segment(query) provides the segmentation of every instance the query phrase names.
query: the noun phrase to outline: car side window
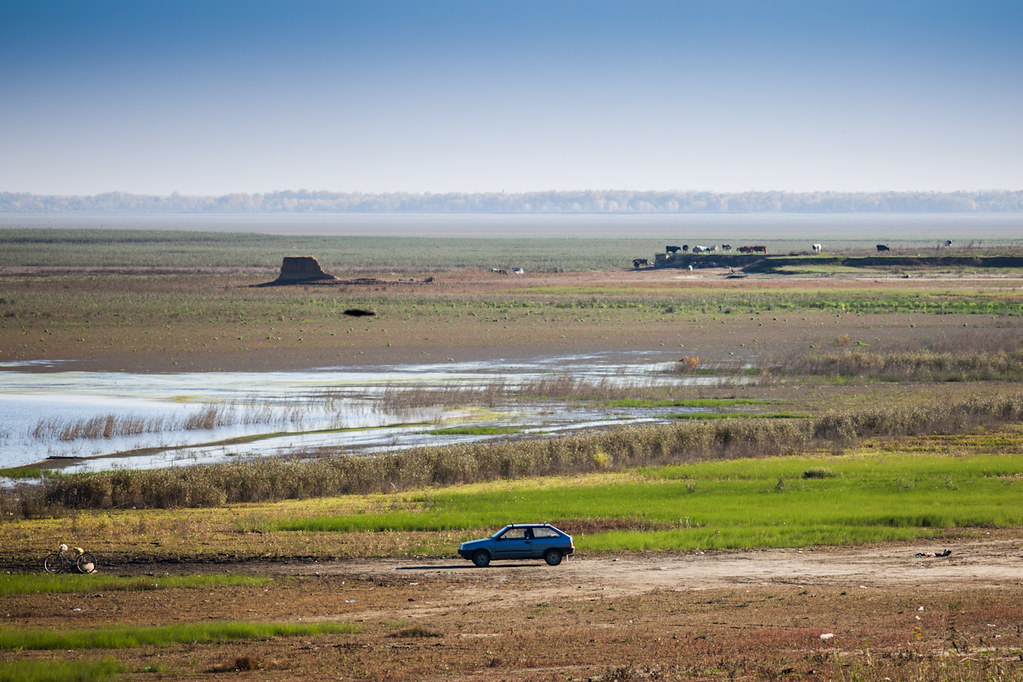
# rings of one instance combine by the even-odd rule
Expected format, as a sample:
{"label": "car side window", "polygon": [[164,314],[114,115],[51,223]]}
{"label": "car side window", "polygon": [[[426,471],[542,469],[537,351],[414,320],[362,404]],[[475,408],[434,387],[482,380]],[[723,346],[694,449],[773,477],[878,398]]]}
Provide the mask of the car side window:
{"label": "car side window", "polygon": [[553,529],[544,527],[545,528],[538,528],[534,529],[534,537],[539,538],[554,538],[559,536]]}
{"label": "car side window", "polygon": [[520,529],[516,528],[514,529],[510,529],[502,535],[500,539],[505,540],[521,540],[525,538],[525,529]]}

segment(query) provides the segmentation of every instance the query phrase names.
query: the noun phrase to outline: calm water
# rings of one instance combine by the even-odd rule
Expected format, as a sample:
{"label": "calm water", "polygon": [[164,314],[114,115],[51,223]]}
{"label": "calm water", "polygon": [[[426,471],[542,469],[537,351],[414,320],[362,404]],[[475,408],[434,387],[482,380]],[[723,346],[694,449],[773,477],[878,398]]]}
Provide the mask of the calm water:
{"label": "calm water", "polygon": [[[664,385],[684,382],[665,373],[670,364],[669,358],[662,351],[541,357],[512,361],[359,367],[331,367],[298,372],[231,372],[140,374],[117,372],[26,372],[24,366],[0,366],[0,468],[34,463],[49,457],[92,457],[69,471],[155,467],[215,462],[233,459],[313,453],[319,447],[347,453],[443,444],[484,437],[430,433],[437,429],[466,424],[520,428],[524,433],[552,434],[616,423],[634,423],[665,418],[666,414],[684,412],[683,408],[590,408],[559,401],[506,400],[491,408],[432,408],[398,409],[385,397],[402,391],[499,384],[512,390],[525,382],[562,375],[595,383],[605,381],[621,385]],[[109,417],[119,420],[158,420],[162,426],[156,431],[102,438],[61,439],[58,434],[64,426]],[[186,419],[212,407],[219,408],[227,423],[212,429],[185,429]],[[256,435],[261,439],[241,444],[223,444],[221,440]],[[712,377],[700,377],[687,382],[716,383],[722,380]],[[123,457],[123,453],[145,448],[146,453]]]}

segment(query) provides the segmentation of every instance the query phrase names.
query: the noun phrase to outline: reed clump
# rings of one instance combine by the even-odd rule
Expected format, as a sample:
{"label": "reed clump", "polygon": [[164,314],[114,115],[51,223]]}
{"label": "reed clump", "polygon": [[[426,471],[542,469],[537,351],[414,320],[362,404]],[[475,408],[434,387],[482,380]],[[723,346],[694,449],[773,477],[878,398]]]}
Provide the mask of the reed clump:
{"label": "reed clump", "polygon": [[789,372],[813,375],[871,377],[889,380],[943,381],[1018,381],[1023,379],[1023,349],[1007,351],[1000,349],[992,352],[984,351],[964,353],[921,350],[905,352],[874,352],[858,350],[812,355],[785,368]]}
{"label": "reed clump", "polygon": [[[315,458],[300,460],[268,458],[253,461],[158,470],[105,472],[54,476],[37,485],[20,488],[25,501],[12,497],[12,491],[0,492],[0,512],[14,516],[56,514],[66,509],[134,507],[209,507],[229,503],[270,501],[386,491],[547,475],[562,475],[694,461],[785,455],[818,448],[837,448],[874,436],[899,437],[930,433],[956,433],[985,425],[1023,422],[1023,394],[1018,394],[919,407],[905,406],[829,414],[815,419],[770,419],[744,418],[624,427],[544,439],[520,439],[413,449],[387,454],[346,455],[335,451],[319,452]],[[606,459],[593,453],[607,453]]]}
{"label": "reed clump", "polygon": [[[650,382],[623,382],[611,377],[591,379],[558,373],[522,382],[491,381],[483,384],[435,386],[388,384],[375,404],[376,409],[382,412],[401,413],[416,409],[439,407],[485,406],[491,408],[517,400],[533,400],[556,399],[587,401],[605,401],[635,399],[665,399],[672,393],[672,387]],[[345,396],[325,393],[322,398],[330,403]]]}
{"label": "reed clump", "polygon": [[161,417],[146,417],[138,415],[111,415],[75,420],[57,418],[41,419],[31,430],[32,437],[40,440],[53,439],[65,442],[83,439],[110,439],[115,437],[162,432],[165,427],[165,420]]}
{"label": "reed clump", "polygon": [[28,431],[31,437],[38,440],[55,440],[66,442],[81,440],[107,440],[119,437],[179,431],[211,430],[237,424],[301,424],[304,417],[301,407],[274,409],[266,406],[208,405],[182,418],[173,418],[158,416],[150,417],[139,415],[118,415],[112,414],[84,419],[47,418],[41,419]]}

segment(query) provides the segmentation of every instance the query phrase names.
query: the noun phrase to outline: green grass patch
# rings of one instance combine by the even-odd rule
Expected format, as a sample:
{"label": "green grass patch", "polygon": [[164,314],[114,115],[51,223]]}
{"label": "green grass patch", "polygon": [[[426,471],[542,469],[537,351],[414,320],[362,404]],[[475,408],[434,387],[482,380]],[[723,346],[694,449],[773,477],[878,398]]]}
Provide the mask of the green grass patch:
{"label": "green grass patch", "polygon": [[91,592],[98,590],[115,590],[132,591],[180,588],[236,586],[259,586],[271,582],[270,578],[253,576],[231,575],[218,576],[212,575],[174,575],[155,577],[126,577],[95,574],[37,574],[14,573],[0,575],[0,596],[24,594]]}
{"label": "green grass patch", "polygon": [[119,626],[90,629],[66,630],[29,630],[0,627],[0,650],[13,651],[28,650],[83,649],[120,649],[144,646],[165,646],[184,643],[193,644],[248,639],[263,639],[280,636],[316,636],[326,634],[354,634],[362,629],[357,625],[334,623],[300,624],[284,623],[210,622],[206,623],[183,623],[153,627]]}
{"label": "green grass patch", "polygon": [[72,661],[68,662],[48,661],[18,661],[0,662],[0,682],[99,682],[115,678],[127,671],[127,667],[114,659],[109,658],[96,661]]}
{"label": "green grass patch", "polygon": [[35,466],[20,466],[0,469],[0,477],[4,477],[14,479],[40,479],[49,474],[48,470],[43,469]]}
{"label": "green grass patch", "polygon": [[473,427],[455,427],[426,431],[431,435],[507,435],[520,433],[522,429],[515,427],[477,426]]}
{"label": "green grass patch", "polygon": [[[1023,454],[955,456],[888,454],[884,455],[750,459],[708,462],[641,469],[639,480],[620,479],[611,483],[486,490],[431,492],[407,497],[410,508],[379,513],[294,519],[274,523],[275,529],[303,531],[466,531],[500,527],[509,522],[550,521],[572,533],[574,525],[584,528],[611,524],[621,530],[576,536],[579,550],[697,549],[800,546],[823,544],[859,544],[932,535],[939,531],[973,527],[1011,527],[1023,525],[1023,507],[1017,482],[1023,469]],[[823,476],[805,476],[811,470],[830,472]]]}

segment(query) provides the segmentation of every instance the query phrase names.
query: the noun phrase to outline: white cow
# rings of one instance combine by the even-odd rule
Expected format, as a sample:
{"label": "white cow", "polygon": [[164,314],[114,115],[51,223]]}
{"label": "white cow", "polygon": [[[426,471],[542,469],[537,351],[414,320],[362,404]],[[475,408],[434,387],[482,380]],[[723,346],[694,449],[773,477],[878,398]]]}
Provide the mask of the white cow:
{"label": "white cow", "polygon": [[818,243],[814,243],[813,245],[812,243],[812,249],[814,253],[820,253],[822,250],[822,244]]}

